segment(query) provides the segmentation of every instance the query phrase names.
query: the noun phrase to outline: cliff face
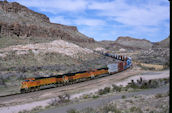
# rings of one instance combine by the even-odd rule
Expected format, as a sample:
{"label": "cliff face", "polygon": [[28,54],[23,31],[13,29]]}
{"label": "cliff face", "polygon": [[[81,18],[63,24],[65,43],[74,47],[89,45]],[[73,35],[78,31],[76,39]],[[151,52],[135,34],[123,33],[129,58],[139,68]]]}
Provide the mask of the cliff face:
{"label": "cliff face", "polygon": [[19,15],[28,17],[29,16],[36,17],[36,18],[41,20],[45,22],[50,22],[48,17],[46,15],[34,12],[34,11],[28,9],[27,7],[23,6],[16,2],[8,3],[10,2],[0,1],[0,8],[1,12],[2,10],[7,14],[8,13],[12,13],[19,14]]}
{"label": "cliff face", "polygon": [[50,23],[49,19],[46,15],[35,12],[31,10],[26,7],[21,5],[18,3],[14,2],[10,3],[8,2],[0,1],[0,36],[3,37],[3,36],[10,37],[21,37],[25,38],[30,37],[40,37],[44,38],[51,37],[58,39],[61,39],[69,41],[86,42],[94,42],[94,39],[86,37],[86,36],[78,32],[77,28],[74,26],[69,26],[58,24]]}
{"label": "cliff face", "polygon": [[115,44],[127,47],[132,48],[144,49],[148,49],[152,48],[153,44],[149,41],[144,39],[137,39],[129,37],[118,37],[118,38],[115,42]]}

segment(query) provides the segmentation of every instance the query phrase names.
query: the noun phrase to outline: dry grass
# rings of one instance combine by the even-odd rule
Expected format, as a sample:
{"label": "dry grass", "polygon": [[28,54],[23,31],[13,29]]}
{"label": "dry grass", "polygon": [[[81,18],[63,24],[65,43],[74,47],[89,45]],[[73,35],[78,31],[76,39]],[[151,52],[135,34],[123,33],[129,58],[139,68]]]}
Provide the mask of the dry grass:
{"label": "dry grass", "polygon": [[136,62],[134,63],[146,70],[154,70],[159,71],[164,69],[165,68],[164,65],[152,64],[140,63],[136,63]]}
{"label": "dry grass", "polygon": [[142,66],[150,68],[154,68],[156,70],[163,70],[164,68],[164,66],[162,65],[151,64],[141,63],[141,67]]}

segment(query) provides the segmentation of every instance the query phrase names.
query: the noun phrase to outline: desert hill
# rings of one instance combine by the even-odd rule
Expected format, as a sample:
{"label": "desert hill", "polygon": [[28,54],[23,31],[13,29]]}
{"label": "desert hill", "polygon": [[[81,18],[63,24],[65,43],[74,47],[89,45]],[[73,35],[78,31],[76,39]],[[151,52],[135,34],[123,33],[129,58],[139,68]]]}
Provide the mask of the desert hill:
{"label": "desert hill", "polygon": [[155,42],[153,47],[156,48],[169,48],[169,46],[170,42],[169,44],[170,40],[169,36],[163,40],[159,42]]}
{"label": "desert hill", "polygon": [[114,42],[116,43],[123,46],[135,48],[143,49],[147,49],[151,48],[153,44],[149,41],[144,39],[137,39],[129,37],[118,37],[118,39]]}
{"label": "desert hill", "polygon": [[164,65],[169,66],[169,37],[159,42],[151,42],[147,40],[143,39],[138,39],[127,36],[125,37],[120,36],[122,37],[118,37],[117,40],[113,41],[101,41],[101,43],[107,50],[114,51],[114,53],[117,53],[125,55],[130,56],[132,57],[133,61],[145,63],[152,64]]}

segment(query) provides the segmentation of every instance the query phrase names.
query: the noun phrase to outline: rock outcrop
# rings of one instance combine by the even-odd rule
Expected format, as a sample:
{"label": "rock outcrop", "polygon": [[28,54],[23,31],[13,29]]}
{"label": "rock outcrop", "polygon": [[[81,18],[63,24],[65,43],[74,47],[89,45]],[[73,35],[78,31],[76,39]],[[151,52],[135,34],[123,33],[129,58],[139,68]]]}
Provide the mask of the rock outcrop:
{"label": "rock outcrop", "polygon": [[0,10],[1,10],[5,11],[3,12],[7,14],[8,13],[13,13],[25,16],[33,16],[40,19],[41,20],[45,22],[50,22],[48,17],[46,15],[34,12],[35,11],[30,10],[26,7],[19,4],[20,3],[14,2],[10,3],[6,1],[0,1]]}
{"label": "rock outcrop", "polygon": [[94,39],[88,37],[78,32],[77,27],[73,26],[62,25],[60,24],[50,23],[49,19],[46,15],[35,12],[31,10],[26,7],[19,4],[20,3],[12,2],[0,1],[0,36],[3,37],[3,36],[8,37],[20,37],[24,38],[31,37],[39,37],[43,38],[52,37],[56,39],[60,39],[69,41],[82,42],[89,42],[87,43],[95,42]]}
{"label": "rock outcrop", "polygon": [[153,44],[149,41],[144,39],[137,39],[129,37],[121,37],[123,36],[119,37],[118,38],[115,42],[116,45],[120,45],[125,47],[128,48],[126,47],[131,48],[133,48],[138,49],[136,48],[141,49],[148,49],[152,48]]}

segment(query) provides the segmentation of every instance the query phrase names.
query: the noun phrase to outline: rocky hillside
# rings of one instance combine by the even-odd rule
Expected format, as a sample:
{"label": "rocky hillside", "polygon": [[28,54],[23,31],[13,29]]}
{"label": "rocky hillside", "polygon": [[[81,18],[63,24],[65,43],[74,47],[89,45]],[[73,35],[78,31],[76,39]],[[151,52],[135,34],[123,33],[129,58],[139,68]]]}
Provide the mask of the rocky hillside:
{"label": "rocky hillside", "polygon": [[115,41],[101,41],[101,44],[104,45],[105,49],[110,50],[108,51],[113,51],[115,53],[122,54],[127,56],[131,56],[134,61],[143,63],[152,64],[158,64],[162,65],[169,66],[169,37],[159,42],[154,42],[154,43],[144,39],[139,39],[128,37],[117,37],[119,38]]}
{"label": "rocky hillside", "polygon": [[159,42],[154,43],[153,49],[154,48],[169,48],[170,44],[170,38],[168,36],[167,38]]}
{"label": "rocky hillside", "polygon": [[170,63],[169,58],[169,54],[170,56],[169,52],[169,48],[151,48],[153,49],[146,50],[142,50],[138,53],[140,54],[134,55],[132,57],[135,61],[149,64],[157,64],[162,65],[169,66],[169,61]]}
{"label": "rocky hillside", "polygon": [[116,39],[118,40],[112,41],[108,41],[104,40],[100,42],[104,48],[113,50],[118,51],[120,51],[120,49],[124,49],[128,51],[129,50],[146,50],[156,48],[154,49],[159,48],[169,48],[170,41],[169,43],[169,37],[168,37],[163,40],[159,42],[151,42],[145,39],[138,39],[127,36],[125,37],[121,36]]}
{"label": "rocky hillside", "polygon": [[150,42],[150,41],[143,39],[138,39],[127,36],[125,37],[121,36],[116,39],[118,40],[112,41],[107,41],[105,40],[100,42],[103,46],[105,48],[109,50],[114,51],[124,52],[131,51],[129,52],[140,50],[147,50],[152,48],[153,47],[153,43]]}
{"label": "rocky hillside", "polygon": [[169,37],[159,42],[157,42],[153,43],[153,44],[152,48],[145,50],[140,50],[139,54],[137,55],[133,55],[132,57],[137,61],[150,64],[158,64],[163,65],[168,67],[169,65],[169,55],[170,57],[169,48]]}
{"label": "rocky hillside", "polygon": [[148,49],[152,48],[153,44],[149,41],[144,39],[137,39],[129,37],[118,37],[118,38],[115,42],[115,44],[130,48],[141,49]]}

